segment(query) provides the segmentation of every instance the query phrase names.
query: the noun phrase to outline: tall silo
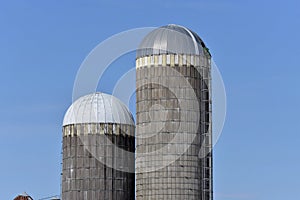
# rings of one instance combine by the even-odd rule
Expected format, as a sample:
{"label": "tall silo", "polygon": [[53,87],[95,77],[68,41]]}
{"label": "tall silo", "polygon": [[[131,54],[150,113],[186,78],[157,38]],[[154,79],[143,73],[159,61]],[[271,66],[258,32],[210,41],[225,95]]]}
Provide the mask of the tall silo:
{"label": "tall silo", "polygon": [[136,81],[136,94],[137,100],[136,109],[136,174],[136,199],[190,199],[212,200],[212,161],[211,100],[211,55],[203,42],[197,34],[187,28],[176,25],[168,25],[156,29],[149,33],[142,41],[137,52],[136,63],[137,76]]}
{"label": "tall silo", "polygon": [[135,147],[135,140],[134,136],[135,128],[133,117],[124,104],[116,98],[110,95],[102,93],[94,93],[82,97],[77,100],[70,106],[65,115],[63,123],[63,156],[62,179],[62,200],[95,200],[104,199],[113,200],[120,199],[133,200],[135,195],[134,153]]}

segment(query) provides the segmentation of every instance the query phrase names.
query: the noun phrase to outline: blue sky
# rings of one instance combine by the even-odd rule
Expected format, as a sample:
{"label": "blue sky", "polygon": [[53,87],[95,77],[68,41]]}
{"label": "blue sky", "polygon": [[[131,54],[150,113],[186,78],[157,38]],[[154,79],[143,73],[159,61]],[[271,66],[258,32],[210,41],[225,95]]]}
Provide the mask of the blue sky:
{"label": "blue sky", "polygon": [[[37,199],[60,193],[61,127],[64,113],[72,101],[72,88],[78,68],[89,52],[99,43],[114,34],[133,28],[152,26],[160,26],[172,23],[183,25],[197,32],[203,39],[209,48],[222,74],[226,87],[228,104],[227,117],[223,133],[214,150],[214,189],[216,200],[269,200],[298,199],[300,195],[300,162],[299,145],[300,141],[299,112],[300,93],[299,88],[300,22],[299,1],[293,0],[279,1],[262,0],[244,1],[230,0],[226,1],[188,0],[184,1],[174,0],[122,1],[70,0],[60,1],[56,0],[38,1],[13,0],[0,2],[0,66],[1,70],[0,77],[1,102],[0,107],[0,154],[1,158],[0,173],[0,199],[11,199],[19,193],[26,191]],[[125,71],[126,66],[132,67],[134,56],[134,52],[115,62],[112,72],[119,72],[117,64]],[[110,81],[99,85],[101,91],[110,92]]]}

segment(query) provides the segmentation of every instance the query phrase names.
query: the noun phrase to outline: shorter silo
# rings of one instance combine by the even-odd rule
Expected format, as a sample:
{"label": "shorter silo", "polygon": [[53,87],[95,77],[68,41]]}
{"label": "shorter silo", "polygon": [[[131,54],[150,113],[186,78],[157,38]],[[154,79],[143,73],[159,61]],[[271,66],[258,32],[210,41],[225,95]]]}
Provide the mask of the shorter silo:
{"label": "shorter silo", "polygon": [[134,156],[135,143],[134,134],[135,130],[134,121],[132,115],[121,101],[110,95],[102,93],[94,93],[82,97],[75,101],[66,112],[63,123],[63,155],[62,178],[62,200],[83,200],[116,199],[133,200],[135,193]]}

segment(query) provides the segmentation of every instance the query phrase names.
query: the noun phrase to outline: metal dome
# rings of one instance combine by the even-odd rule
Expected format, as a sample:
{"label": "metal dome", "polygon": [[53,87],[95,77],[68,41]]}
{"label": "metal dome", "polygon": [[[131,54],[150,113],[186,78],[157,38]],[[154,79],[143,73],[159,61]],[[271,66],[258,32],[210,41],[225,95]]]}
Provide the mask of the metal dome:
{"label": "metal dome", "polygon": [[147,35],[142,41],[138,48],[137,53],[137,58],[147,56],[153,55],[168,54],[184,54],[199,55],[203,55],[204,49],[206,49],[205,44],[197,34],[185,27],[177,25],[171,24],[172,25],[163,26],[154,30]]}
{"label": "metal dome", "polygon": [[64,116],[63,125],[64,126],[71,124],[92,123],[113,123],[134,125],[134,121],[132,115],[124,104],[118,99],[110,95],[104,93],[96,92],[98,93],[93,93],[82,97],[75,101],[69,108]]}

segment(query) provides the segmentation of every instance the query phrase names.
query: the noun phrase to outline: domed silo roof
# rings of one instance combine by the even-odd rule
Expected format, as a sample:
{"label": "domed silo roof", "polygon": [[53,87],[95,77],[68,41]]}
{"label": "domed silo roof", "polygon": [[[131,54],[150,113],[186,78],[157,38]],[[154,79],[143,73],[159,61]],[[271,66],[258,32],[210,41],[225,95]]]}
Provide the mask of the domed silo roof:
{"label": "domed silo roof", "polygon": [[138,48],[137,53],[137,58],[147,56],[153,55],[168,54],[178,54],[203,55],[204,51],[206,48],[205,44],[197,34],[185,27],[177,25],[172,24],[163,26],[152,31],[144,38]]}
{"label": "domed silo roof", "polygon": [[118,99],[108,94],[97,92],[81,97],[74,102],[69,108],[64,116],[63,125],[64,126],[72,124],[93,123],[112,123],[123,124],[134,125],[134,121],[132,115],[126,106]]}

